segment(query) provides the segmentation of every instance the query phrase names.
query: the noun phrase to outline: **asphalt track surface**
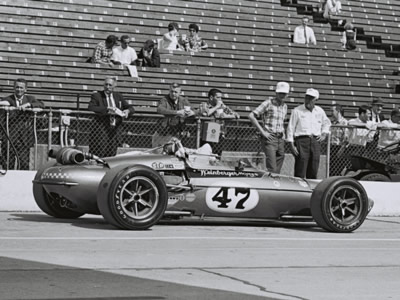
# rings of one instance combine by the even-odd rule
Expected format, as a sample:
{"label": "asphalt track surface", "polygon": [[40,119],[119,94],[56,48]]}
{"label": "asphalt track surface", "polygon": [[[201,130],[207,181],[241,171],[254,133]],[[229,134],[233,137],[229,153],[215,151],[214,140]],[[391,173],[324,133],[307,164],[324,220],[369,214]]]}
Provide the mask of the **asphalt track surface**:
{"label": "asphalt track surface", "polygon": [[195,221],[165,222],[145,231],[126,231],[115,229],[98,216],[85,216],[76,220],[63,220],[51,218],[42,213],[0,212],[0,299],[83,299],[87,300],[186,299],[391,299],[400,299],[400,218],[368,218],[360,229],[350,234],[337,234],[325,232],[312,223],[287,224],[276,222],[259,222]]}

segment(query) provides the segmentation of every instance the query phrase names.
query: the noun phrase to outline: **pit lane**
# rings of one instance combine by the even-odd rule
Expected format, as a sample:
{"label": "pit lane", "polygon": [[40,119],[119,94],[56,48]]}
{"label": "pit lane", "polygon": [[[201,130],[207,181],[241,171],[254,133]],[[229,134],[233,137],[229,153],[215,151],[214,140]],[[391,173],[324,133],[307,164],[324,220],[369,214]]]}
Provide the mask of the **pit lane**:
{"label": "pit lane", "polygon": [[165,221],[149,230],[143,231],[124,231],[116,229],[96,216],[88,216],[75,220],[62,220],[49,217],[41,213],[3,212],[0,216],[0,299],[207,299],[396,299],[400,291],[398,280],[400,276],[400,217],[369,217],[358,230],[350,234],[327,233],[312,223],[253,222],[248,220],[239,222],[206,220]]}

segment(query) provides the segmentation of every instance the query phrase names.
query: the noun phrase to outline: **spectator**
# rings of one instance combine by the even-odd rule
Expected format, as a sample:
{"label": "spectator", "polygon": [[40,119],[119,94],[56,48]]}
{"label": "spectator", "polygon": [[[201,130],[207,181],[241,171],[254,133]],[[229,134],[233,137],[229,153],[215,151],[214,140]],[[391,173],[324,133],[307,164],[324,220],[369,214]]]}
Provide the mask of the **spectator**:
{"label": "spectator", "polygon": [[342,47],[348,50],[355,50],[356,48],[356,32],[353,24],[351,23],[346,23],[344,27],[345,31],[344,29],[342,40],[341,38],[342,43]]}
{"label": "spectator", "polygon": [[206,50],[208,47],[207,43],[199,36],[198,31],[199,33],[199,28],[197,24],[191,23],[193,24],[190,24],[188,29],[189,33],[189,37],[183,36],[182,37],[182,42],[186,51],[191,51],[195,52],[202,51]]}
{"label": "spectator", "polygon": [[291,150],[295,157],[295,167],[294,174],[296,177],[316,179],[319,167],[320,155],[320,144],[326,137],[329,132],[331,123],[324,111],[321,107],[315,105],[316,100],[319,98],[319,91],[312,88],[306,89],[304,104],[293,109],[287,129],[287,139],[290,144]]}
{"label": "spectator", "polygon": [[[0,106],[6,106],[15,107],[16,111],[11,111],[9,115],[9,125],[10,123],[9,138],[13,143],[20,159],[20,164],[19,168],[22,170],[29,170],[29,164],[30,148],[34,145],[33,134],[33,128],[30,115],[23,112],[28,108],[44,108],[44,103],[32,96],[26,94],[28,83],[24,78],[19,78],[14,81],[14,93],[6,97],[0,102]],[[13,169],[15,165],[16,155],[14,151],[10,150],[9,153],[9,165],[6,165],[7,141],[3,136],[2,144],[2,150],[3,164],[7,169],[11,168]]]}
{"label": "spectator", "polygon": [[158,49],[155,48],[155,45],[153,40],[147,40],[144,44],[143,48],[140,51],[138,57],[139,61],[139,65],[141,65],[147,67],[155,67],[159,68],[160,66],[160,55]]}
{"label": "spectator", "polygon": [[344,111],[343,107],[339,104],[335,104],[333,105],[332,106],[332,125],[337,125],[337,127],[331,127],[331,144],[336,145],[341,145],[346,139],[346,128],[340,127],[341,126],[347,126],[348,122],[343,116]]}
{"label": "spectator", "polygon": [[130,40],[129,36],[127,35],[122,35],[120,38],[120,46],[113,48],[113,52],[111,57],[111,61],[116,65],[134,65],[136,64],[137,56],[136,52],[133,48],[129,46]]}
{"label": "spectator", "polygon": [[[365,105],[363,105],[358,108],[358,117],[348,121],[348,126],[358,126],[350,130],[349,135],[349,143],[355,145],[366,146],[367,143],[371,143],[373,141],[376,131],[376,127],[377,127],[375,122],[371,121],[371,111],[369,107]],[[358,128],[362,126],[364,128]]]}
{"label": "spectator", "polygon": [[[287,106],[284,102],[288,95],[290,88],[289,84],[286,82],[278,82],[275,91],[276,92],[275,97],[272,97],[266,100],[253,111],[249,114],[249,118],[252,123],[258,130],[261,134],[260,141],[262,150],[266,156],[266,166],[269,171],[275,173],[280,173],[283,163],[285,155],[284,142],[284,122],[287,112]],[[263,126],[260,125],[256,117],[263,117]]]}
{"label": "spectator", "polygon": [[[204,116],[212,117],[213,121],[221,125],[220,138],[225,138],[226,132],[225,123],[224,119],[238,119],[241,117],[230,108],[223,103],[222,98],[222,94],[221,90],[213,88],[209,90],[208,95],[208,102],[202,104],[201,109],[201,114]],[[213,152],[220,155],[222,151],[220,142],[214,145],[213,146]]]}
{"label": "spectator", "polygon": [[133,107],[129,106],[121,93],[113,91],[117,84],[115,79],[111,77],[107,77],[104,82],[104,90],[93,94],[89,103],[88,109],[96,113],[89,143],[90,151],[100,157],[107,157],[116,155],[117,147],[122,144],[120,130],[123,118],[127,118],[134,113]]}
{"label": "spectator", "polygon": [[183,137],[187,135],[185,128],[185,118],[191,117],[195,115],[195,112],[191,109],[191,105],[187,98],[180,95],[182,91],[180,84],[176,83],[172,83],[170,86],[169,93],[161,99],[157,109],[158,114],[162,114],[166,117],[162,123],[162,129],[160,133],[162,136],[167,137],[175,136],[176,137]]}
{"label": "spectator", "polygon": [[397,107],[391,111],[391,119],[382,121],[378,126],[382,129],[380,133],[378,145],[381,148],[389,145],[395,142],[399,142],[400,140],[400,130],[392,130],[395,129],[400,129],[400,111]]}
{"label": "spectator", "polygon": [[335,125],[330,128],[331,134],[331,146],[330,151],[331,155],[330,168],[330,176],[340,175],[342,170],[346,167],[347,162],[342,157],[344,151],[345,151],[347,140],[348,131],[346,127],[340,127],[343,126],[347,126],[348,122],[343,116],[344,112],[343,107],[339,104],[333,104],[332,107],[332,125]]}
{"label": "spectator", "polygon": [[325,1],[323,4],[323,17],[326,19],[330,19],[332,15],[333,16],[339,15],[341,13],[342,5],[340,1],[338,0],[325,0]]}
{"label": "spectator", "polygon": [[106,39],[105,41],[102,41],[97,44],[94,50],[92,58],[91,57],[90,62],[95,63],[104,64],[108,65],[112,67],[114,65],[111,60],[111,57],[113,53],[113,47],[116,45],[117,41],[117,37],[114,35],[109,35]]}
{"label": "spectator", "polygon": [[305,15],[302,19],[302,25],[297,26],[294,31],[293,40],[294,43],[303,44],[310,44],[317,45],[316,40],[313,29],[307,25],[310,19],[306,16]]}
{"label": "spectator", "polygon": [[373,98],[371,105],[372,110],[371,111],[371,120],[376,123],[380,123],[386,119],[382,112],[382,111],[384,104],[382,98],[378,97],[379,98]]}
{"label": "spectator", "polygon": [[168,25],[168,32],[163,35],[162,46],[161,48],[167,50],[183,50],[181,46],[178,41],[179,29],[179,27],[177,23],[173,22]]}

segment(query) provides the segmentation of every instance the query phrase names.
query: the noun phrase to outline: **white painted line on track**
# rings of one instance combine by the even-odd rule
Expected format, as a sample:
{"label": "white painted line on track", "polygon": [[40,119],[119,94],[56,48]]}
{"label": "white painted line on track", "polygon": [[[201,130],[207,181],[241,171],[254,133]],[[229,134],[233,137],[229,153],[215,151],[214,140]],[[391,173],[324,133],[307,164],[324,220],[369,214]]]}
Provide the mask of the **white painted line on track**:
{"label": "white painted line on track", "polygon": [[242,240],[253,241],[251,240],[260,241],[324,241],[349,241],[353,242],[374,241],[381,241],[400,242],[400,238],[360,238],[356,239],[344,238],[290,238],[250,237],[184,237],[176,237],[172,236],[154,237],[1,237],[0,235],[0,240],[237,240],[244,241]]}

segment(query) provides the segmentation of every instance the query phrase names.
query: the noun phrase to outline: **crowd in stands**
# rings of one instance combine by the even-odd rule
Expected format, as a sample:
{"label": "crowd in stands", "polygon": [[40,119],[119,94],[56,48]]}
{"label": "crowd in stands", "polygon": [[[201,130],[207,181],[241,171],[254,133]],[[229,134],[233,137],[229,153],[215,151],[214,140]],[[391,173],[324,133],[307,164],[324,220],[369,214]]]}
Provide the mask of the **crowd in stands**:
{"label": "crowd in stands", "polygon": [[[330,133],[334,156],[343,153],[343,148],[352,145],[367,147],[377,141],[377,129],[381,128],[400,129],[400,112],[397,108],[392,111],[391,119],[387,120],[381,113],[383,105],[382,99],[374,99],[370,106],[359,106],[358,117],[347,121],[344,117],[344,108],[337,103],[332,106],[332,121],[328,119],[324,109],[316,104],[319,97],[319,91],[313,88],[306,88],[304,96],[304,103],[293,109],[289,117],[285,101],[290,93],[290,85],[284,81],[276,83],[275,96],[264,101],[249,114],[248,118],[259,133],[261,149],[265,153],[267,170],[280,174],[285,156],[285,143],[289,143],[291,151],[295,158],[294,176],[306,178],[317,178],[321,151],[321,144]],[[87,62],[106,65],[112,67],[117,65],[130,66],[160,67],[160,50],[197,52],[208,50],[207,42],[199,35],[200,27],[194,23],[188,25],[188,34],[179,34],[179,25],[172,21],[168,26],[168,31],[156,42],[151,39],[146,40],[138,53],[129,45],[131,41],[129,35],[123,35],[119,38],[113,34],[97,44]],[[223,92],[219,89],[213,88],[208,91],[208,100],[195,108],[182,93],[182,86],[175,82],[170,85],[168,94],[161,98],[156,112],[165,116],[157,135],[164,137],[186,137],[190,134],[185,129],[186,118],[208,117],[219,126],[220,131],[219,140],[223,140],[226,134],[225,119],[239,119],[239,114],[223,103]],[[127,102],[122,94],[115,91],[117,83],[115,78],[107,77],[104,82],[103,91],[94,93],[91,97],[88,109],[95,113],[95,125],[90,140],[90,151],[101,157],[116,155],[116,148],[123,144],[119,130],[123,120],[134,114],[134,109]],[[0,100],[0,106],[14,106],[20,111],[28,107],[43,107],[43,103],[26,94],[27,82],[23,79],[17,79],[14,84],[14,94]],[[302,18],[302,24],[294,28],[293,43],[317,45],[317,41],[313,30],[308,24],[310,19],[306,16]],[[349,50],[355,50],[356,33],[353,24],[342,22],[344,26],[342,41],[343,47]],[[342,9],[340,1],[327,0],[322,7],[324,18],[331,20],[340,14]],[[18,151],[27,151],[31,142],[26,129],[21,136],[11,136],[21,147]],[[386,135],[387,139],[400,138],[400,131],[394,131]],[[214,152],[221,154],[220,143],[215,141],[212,145]],[[28,169],[25,164],[21,169]],[[356,126],[350,129],[348,125]],[[203,145],[208,141],[202,140]],[[287,129],[284,125],[288,121]],[[381,141],[381,146],[386,143]],[[3,149],[5,144],[3,139]]]}

